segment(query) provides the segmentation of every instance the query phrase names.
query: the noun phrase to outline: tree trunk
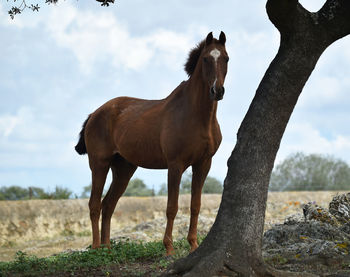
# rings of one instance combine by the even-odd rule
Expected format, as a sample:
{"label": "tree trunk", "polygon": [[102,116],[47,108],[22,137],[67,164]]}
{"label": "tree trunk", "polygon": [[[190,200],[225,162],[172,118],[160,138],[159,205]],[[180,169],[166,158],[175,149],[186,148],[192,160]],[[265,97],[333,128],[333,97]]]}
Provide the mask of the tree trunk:
{"label": "tree trunk", "polygon": [[224,274],[230,276],[290,276],[294,274],[279,272],[265,265],[261,253],[262,239],[267,196],[269,181],[276,155],[285,129],[300,94],[305,84],[323,51],[336,40],[341,38],[350,33],[350,0],[328,0],[318,13],[311,13],[303,8],[296,0],[268,0],[266,7],[269,18],[280,32],[281,38],[279,51],[267,70],[257,90],[256,94],[240,127],[237,136],[237,143],[228,161],[228,171],[224,184],[224,192],[216,220],[209,233],[198,249],[185,258],[176,261],[167,271],[166,276],[211,276]]}

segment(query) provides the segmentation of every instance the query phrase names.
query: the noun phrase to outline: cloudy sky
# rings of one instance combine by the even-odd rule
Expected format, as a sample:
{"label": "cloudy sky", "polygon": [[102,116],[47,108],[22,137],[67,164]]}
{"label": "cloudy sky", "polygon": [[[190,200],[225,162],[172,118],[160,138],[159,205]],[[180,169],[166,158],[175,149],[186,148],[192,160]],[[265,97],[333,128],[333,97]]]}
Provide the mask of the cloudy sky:
{"label": "cloudy sky", "polygon": [[[279,34],[267,17],[265,10],[265,1],[257,0],[244,1],[232,0],[211,1],[195,0],[178,0],[174,1],[152,0],[118,1],[106,9],[93,0],[83,1],[65,0],[56,5],[42,5],[39,13],[28,11],[12,20],[7,15],[11,2],[1,1],[0,9],[0,185],[38,186],[51,190],[57,185],[67,187],[78,194],[91,182],[87,156],[78,156],[74,150],[81,126],[87,115],[109,99],[124,95],[150,99],[165,98],[181,81],[187,79],[183,66],[189,51],[212,30],[216,38],[222,29],[227,35],[227,48],[230,58],[225,97],[219,104],[218,117],[223,135],[223,141],[214,159],[210,174],[222,181],[227,173],[226,162],[235,144],[237,131],[264,73],[277,51],[279,43]],[[335,43],[323,54],[301,96],[285,133],[276,163],[295,152],[331,154],[350,163],[350,96],[350,36]],[[166,171],[145,170],[139,168],[134,176],[143,179],[148,186],[156,189],[166,181]],[[311,11],[317,11],[325,1],[318,0],[303,0],[302,4]]]}

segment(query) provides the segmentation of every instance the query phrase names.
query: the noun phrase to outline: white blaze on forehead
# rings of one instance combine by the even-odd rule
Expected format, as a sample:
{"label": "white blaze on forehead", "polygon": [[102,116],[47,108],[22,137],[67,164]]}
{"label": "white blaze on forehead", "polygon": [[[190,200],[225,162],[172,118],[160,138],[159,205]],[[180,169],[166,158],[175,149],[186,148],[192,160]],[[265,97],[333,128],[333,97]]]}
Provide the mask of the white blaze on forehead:
{"label": "white blaze on forehead", "polygon": [[[217,67],[217,61],[220,55],[221,54],[219,50],[215,48],[216,49],[213,49],[210,53],[210,55],[214,58],[215,62],[215,67]],[[216,75],[214,82],[212,86],[214,89],[215,92],[216,88],[217,77]]]}
{"label": "white blaze on forehead", "polygon": [[210,53],[210,54],[214,59],[216,63],[218,58],[219,58],[220,54],[221,54],[219,50],[215,48],[216,49],[213,49]]}

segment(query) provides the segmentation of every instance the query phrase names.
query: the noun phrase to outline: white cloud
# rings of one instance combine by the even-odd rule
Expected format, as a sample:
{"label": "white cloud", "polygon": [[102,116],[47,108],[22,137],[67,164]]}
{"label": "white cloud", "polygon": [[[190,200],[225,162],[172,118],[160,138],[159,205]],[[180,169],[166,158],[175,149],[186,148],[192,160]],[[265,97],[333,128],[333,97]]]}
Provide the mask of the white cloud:
{"label": "white cloud", "polygon": [[341,136],[343,135],[338,135],[335,140],[334,143],[335,148],[338,152],[342,152],[344,150],[350,150],[350,139],[349,137]]}
{"label": "white cloud", "polygon": [[73,151],[76,142],[59,139],[66,130],[61,130],[57,127],[51,125],[43,115],[36,113],[34,109],[29,107],[20,107],[15,115],[0,115],[0,167],[5,168],[31,167],[32,168],[63,168],[72,165],[76,165],[84,161]]}
{"label": "white cloud", "polygon": [[348,137],[338,134],[333,137],[326,137],[320,133],[320,131],[315,128],[311,125],[307,123],[295,123],[288,125],[286,132],[282,140],[280,149],[276,160],[279,162],[288,156],[289,154],[297,152],[303,152],[309,154],[313,153],[330,154],[343,159],[350,163],[350,137]]}
{"label": "white cloud", "polygon": [[19,120],[19,118],[15,116],[7,115],[2,115],[4,116],[0,116],[0,135],[1,133],[4,137],[8,137],[10,135],[17,124]]}
{"label": "white cloud", "polygon": [[22,107],[17,110],[17,112],[15,115],[3,114],[5,115],[0,115],[0,134],[2,133],[3,137],[8,138],[6,137],[13,136],[17,136],[21,137],[29,135],[23,128],[27,128],[32,124],[33,120],[33,113],[31,108],[27,107]]}
{"label": "white cloud", "polygon": [[318,74],[317,78],[312,78],[309,83],[305,87],[305,88],[300,97],[298,105],[302,107],[309,106],[322,106],[327,105],[341,101],[342,97],[346,91],[343,90],[344,86],[340,78],[332,77]]}
{"label": "white cloud", "polygon": [[14,115],[0,115],[0,143],[2,143],[1,148],[9,150],[10,148],[27,151],[31,151],[35,149],[39,149],[43,141],[47,142],[56,136],[62,135],[62,130],[61,132],[56,128],[50,125],[41,113],[36,113],[34,109],[30,107],[24,106],[25,107],[20,107]]}
{"label": "white cloud", "polygon": [[[259,82],[271,61],[277,53],[280,38],[279,34],[276,30],[272,29],[262,32],[263,31],[255,32],[249,32],[245,29],[237,29],[233,32],[228,33],[228,42],[226,46],[230,57],[229,77],[233,78],[241,87],[246,86],[255,85],[254,89],[258,86]],[[246,79],[242,81],[242,77]]]}
{"label": "white cloud", "polygon": [[155,49],[154,54],[157,61],[163,63],[170,68],[177,70],[185,61],[178,56],[182,56],[195,46],[195,42],[190,38],[195,36],[189,33],[185,34],[177,33],[167,30],[163,29],[159,29],[147,38],[146,39],[151,48]]}
{"label": "white cloud", "polygon": [[[127,26],[118,20],[111,10],[90,10],[78,9],[70,3],[61,1],[53,9],[43,6],[46,10],[34,15],[30,14],[31,17],[29,21],[26,14],[16,17],[14,21],[10,21],[10,19],[2,20],[2,24],[15,26],[19,28],[37,28],[42,26],[56,42],[60,46],[71,50],[79,62],[83,72],[89,73],[93,70],[95,63],[99,61],[110,62],[113,66],[127,69],[138,70],[142,70],[151,62],[155,62],[162,63],[172,69],[177,68],[185,62],[180,58],[192,48],[196,41],[192,41],[194,31],[198,35],[198,30],[203,31],[204,27],[200,26],[189,26],[187,33],[179,33],[159,27],[144,35],[131,35]],[[2,14],[4,9],[0,6]]]}
{"label": "white cloud", "polygon": [[155,61],[162,61],[167,66],[171,67],[178,63],[178,57],[187,51],[194,44],[191,34],[178,33],[160,28],[154,30],[149,34],[136,36],[132,36],[129,31],[127,26],[118,21],[112,12],[104,11],[92,12],[77,9],[70,4],[63,3],[59,9],[52,9],[48,17],[50,23],[46,25],[47,30],[55,41],[61,46],[70,49],[79,60],[82,70],[90,73],[96,61],[103,60],[111,61],[114,66],[128,69],[141,70],[149,63]]}

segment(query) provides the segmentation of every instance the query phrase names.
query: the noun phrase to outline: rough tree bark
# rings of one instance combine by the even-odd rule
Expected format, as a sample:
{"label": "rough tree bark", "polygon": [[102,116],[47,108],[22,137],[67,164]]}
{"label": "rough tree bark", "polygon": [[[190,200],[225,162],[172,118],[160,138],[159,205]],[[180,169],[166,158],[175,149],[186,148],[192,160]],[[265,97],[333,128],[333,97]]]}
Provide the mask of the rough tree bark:
{"label": "rough tree bark", "polygon": [[185,258],[178,260],[167,271],[166,276],[213,276],[223,274],[231,276],[290,276],[291,274],[279,272],[265,265],[261,253],[262,239],[266,204],[269,180],[281,139],[298,98],[305,84],[323,51],[335,41],[350,33],[350,0],[328,0],[318,12],[312,13],[303,8],[297,0],[268,0],[266,7],[269,18],[281,34],[280,47],[276,56],[267,70],[257,90],[256,94],[240,127],[237,136],[237,143],[228,161],[228,171],[224,184],[224,192],[216,220],[209,233],[198,249]]}

